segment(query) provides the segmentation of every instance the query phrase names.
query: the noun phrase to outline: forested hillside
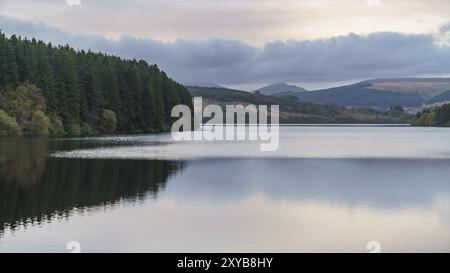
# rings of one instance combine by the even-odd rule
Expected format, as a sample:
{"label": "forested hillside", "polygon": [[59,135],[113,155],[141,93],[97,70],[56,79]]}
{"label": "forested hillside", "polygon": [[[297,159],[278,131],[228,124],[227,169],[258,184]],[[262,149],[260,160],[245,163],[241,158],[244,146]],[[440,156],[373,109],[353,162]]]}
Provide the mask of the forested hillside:
{"label": "forested hillside", "polygon": [[118,57],[87,51],[77,51],[69,46],[55,46],[40,41],[23,39],[15,36],[7,37],[0,32],[0,135],[34,134],[73,135],[119,132],[156,132],[168,129],[171,124],[170,111],[175,104],[191,105],[191,96],[183,86],[173,81],[155,65],[150,65],[141,60],[125,60]]}
{"label": "forested hillside", "polygon": [[260,105],[279,105],[280,113],[280,123],[315,123],[319,124],[328,123],[336,124],[341,123],[395,123],[404,124],[409,123],[412,116],[404,112],[403,108],[399,106],[393,106],[387,111],[382,112],[367,108],[358,108],[348,109],[333,105],[324,105],[300,101],[296,96],[287,96],[279,97],[263,95],[259,93],[251,93],[243,91],[224,88],[210,88],[206,87],[186,86],[192,96],[199,96],[203,97],[203,106],[210,104],[217,104],[223,107],[228,104],[240,104],[245,105],[249,104]]}
{"label": "forested hillside", "polygon": [[415,119],[413,119],[412,124],[412,125],[417,126],[427,126],[446,127],[450,127],[450,104],[444,104],[443,106],[437,107],[433,109],[427,109],[422,112],[418,113]]}

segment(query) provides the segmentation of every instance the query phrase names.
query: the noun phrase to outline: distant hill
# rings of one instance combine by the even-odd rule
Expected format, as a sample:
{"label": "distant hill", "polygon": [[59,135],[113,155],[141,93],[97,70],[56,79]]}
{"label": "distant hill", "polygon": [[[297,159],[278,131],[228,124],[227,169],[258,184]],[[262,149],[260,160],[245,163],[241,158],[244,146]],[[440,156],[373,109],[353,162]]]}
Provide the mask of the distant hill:
{"label": "distant hill", "polygon": [[432,98],[427,101],[428,104],[433,104],[437,103],[450,102],[450,91],[446,91],[448,92],[443,93]]}
{"label": "distant hill", "polygon": [[303,101],[324,104],[330,104],[348,107],[366,107],[384,109],[388,109],[392,106],[397,105],[404,107],[418,107],[424,103],[423,99],[416,95],[405,93],[390,91],[373,89],[371,83],[367,82],[361,82],[356,84],[308,92],[303,92],[295,94],[296,97]]}
{"label": "distant hill", "polygon": [[185,85],[190,86],[205,87],[209,87],[222,88],[224,87],[220,85],[215,83],[209,82],[195,82],[191,83],[183,84]]}
{"label": "distant hill", "polygon": [[284,83],[276,83],[257,89],[251,93],[259,92],[259,94],[277,97],[295,97],[304,102],[341,106],[353,108],[371,108],[384,111],[388,111],[391,106],[400,106],[411,109],[423,109],[426,105],[445,102],[450,100],[450,78],[389,78],[385,79],[372,79],[363,81],[350,85],[311,91],[307,91],[303,88],[297,86]]}
{"label": "distant hill", "polygon": [[297,85],[292,85],[284,83],[274,83],[258,89],[254,91],[253,92],[253,93],[258,92],[261,94],[266,95],[272,95],[270,96],[281,94],[279,93],[285,94],[289,94],[308,91],[307,90],[301,87],[295,86]]}
{"label": "distant hill", "polygon": [[213,98],[220,101],[224,100],[228,101],[233,100],[248,100],[250,99],[255,95],[249,92],[221,87],[220,88],[216,87],[209,87],[189,86],[185,86],[192,96],[201,96],[205,98]]}
{"label": "distant hill", "polygon": [[249,104],[260,105],[280,105],[280,123],[337,123],[409,123],[411,116],[397,109],[391,109],[391,111],[381,112],[369,108],[361,109],[344,109],[346,108],[330,105],[323,105],[301,101],[293,96],[289,96],[279,97],[263,95],[262,94],[224,88],[214,88],[187,86],[188,90],[192,96],[201,96],[203,99],[203,106],[211,104],[217,104],[223,106],[229,104],[240,104],[245,105]]}
{"label": "distant hill", "polygon": [[374,79],[365,81],[362,83],[369,83],[371,89],[380,90],[391,91],[414,95],[418,96],[425,100],[431,99],[431,98],[439,95],[449,90],[450,90],[450,78],[392,78],[390,79]]}
{"label": "distant hill", "polygon": [[391,106],[398,105],[410,108],[416,108],[426,105],[427,101],[433,99],[443,99],[446,97],[437,97],[450,90],[450,78],[392,78],[390,79],[374,79],[362,81],[351,85],[337,87],[319,90],[304,92],[297,92],[287,91],[269,94],[277,97],[288,96],[294,96],[303,101],[322,104],[330,104],[348,107],[367,107],[388,110]]}

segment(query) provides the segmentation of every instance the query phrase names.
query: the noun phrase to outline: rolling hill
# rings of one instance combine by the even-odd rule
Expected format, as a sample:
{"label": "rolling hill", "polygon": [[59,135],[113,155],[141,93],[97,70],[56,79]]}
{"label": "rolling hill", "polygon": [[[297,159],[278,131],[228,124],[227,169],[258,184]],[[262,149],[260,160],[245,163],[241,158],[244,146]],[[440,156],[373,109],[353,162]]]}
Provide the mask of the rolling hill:
{"label": "rolling hill", "polygon": [[348,107],[367,107],[381,109],[387,109],[392,106],[397,105],[404,107],[417,107],[423,104],[424,100],[416,95],[406,94],[398,92],[371,89],[369,84],[365,83],[359,83],[352,85],[332,88],[321,90],[295,94],[300,100],[308,102],[324,104],[330,104]]}
{"label": "rolling hill", "polygon": [[263,87],[256,90],[251,93],[254,93],[259,92],[260,94],[273,96],[274,95],[278,95],[282,94],[284,95],[288,94],[292,94],[300,92],[304,92],[308,90],[301,87],[295,86],[297,85],[292,85],[284,83],[275,83]]}
{"label": "rolling hill", "polygon": [[[404,107],[419,107],[427,103],[427,101],[441,95],[450,89],[450,78],[397,78],[395,79],[376,79],[359,82],[355,84],[307,92],[292,93],[286,94],[295,96],[302,101],[323,104],[330,104],[348,107],[368,107],[383,110],[388,110],[391,106],[398,105]],[[277,96],[287,95],[282,93]]]}
{"label": "rolling hill", "polygon": [[439,103],[450,102],[450,91],[446,91],[448,92],[443,93],[432,98],[427,101],[427,104],[432,104]]}
{"label": "rolling hill", "polygon": [[370,84],[370,89],[380,90],[391,91],[414,95],[418,96],[425,100],[431,99],[431,98],[439,95],[446,91],[450,90],[450,78],[394,78],[390,79],[376,79],[363,81]]}
{"label": "rolling hill", "polygon": [[281,97],[262,95],[262,94],[224,88],[213,88],[190,86],[186,87],[192,96],[201,96],[203,99],[204,106],[211,104],[217,104],[223,106],[229,104],[240,104],[245,105],[249,104],[260,105],[280,105],[280,123],[315,123],[319,124],[328,123],[332,124],[345,123],[409,123],[411,116],[401,111],[395,110],[384,112],[380,112],[370,108],[356,109],[345,109],[347,108],[331,105],[324,105],[307,102],[303,102],[294,96],[285,96]]}

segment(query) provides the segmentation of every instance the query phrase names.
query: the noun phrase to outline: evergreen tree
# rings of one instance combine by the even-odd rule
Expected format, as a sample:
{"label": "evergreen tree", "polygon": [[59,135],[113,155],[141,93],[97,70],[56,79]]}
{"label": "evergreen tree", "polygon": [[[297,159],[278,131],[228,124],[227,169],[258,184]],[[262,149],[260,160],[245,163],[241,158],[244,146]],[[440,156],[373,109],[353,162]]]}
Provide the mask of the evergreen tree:
{"label": "evergreen tree", "polygon": [[[123,132],[139,131],[144,132],[156,132],[168,129],[172,121],[170,113],[173,106],[180,103],[192,106],[191,97],[185,88],[172,80],[156,66],[141,60],[125,60],[118,57],[93,52],[77,51],[67,45],[54,47],[51,43],[47,44],[41,41],[23,39],[15,36],[8,38],[0,32],[0,89],[5,94],[0,97],[0,106],[5,105],[4,109],[7,114],[16,118],[18,123],[29,126],[35,130],[23,130],[27,132],[31,131],[35,133],[61,135],[65,133],[74,135],[116,131]],[[33,107],[33,96],[41,100],[35,105],[44,105],[40,108]],[[22,108],[10,101],[16,98]]]}
{"label": "evergreen tree", "polygon": [[14,52],[13,42],[5,37],[4,33],[0,33],[0,86],[10,85],[13,86],[18,84],[19,80],[18,73],[18,69],[16,61],[15,50]]}

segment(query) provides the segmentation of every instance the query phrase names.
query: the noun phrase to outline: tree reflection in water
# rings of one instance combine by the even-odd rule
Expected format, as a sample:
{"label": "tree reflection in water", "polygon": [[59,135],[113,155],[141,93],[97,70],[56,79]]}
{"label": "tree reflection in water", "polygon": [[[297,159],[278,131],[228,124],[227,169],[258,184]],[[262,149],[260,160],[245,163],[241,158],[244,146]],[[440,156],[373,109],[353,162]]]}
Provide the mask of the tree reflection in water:
{"label": "tree reflection in water", "polygon": [[19,226],[35,225],[55,217],[64,219],[68,217],[75,211],[87,212],[98,207],[111,206],[123,201],[138,202],[149,196],[156,196],[159,190],[163,188],[168,178],[182,169],[184,163],[172,161],[107,160],[67,159],[51,158],[47,157],[49,143],[47,139],[16,138],[2,139],[0,146],[0,235],[6,227],[13,231]]}

